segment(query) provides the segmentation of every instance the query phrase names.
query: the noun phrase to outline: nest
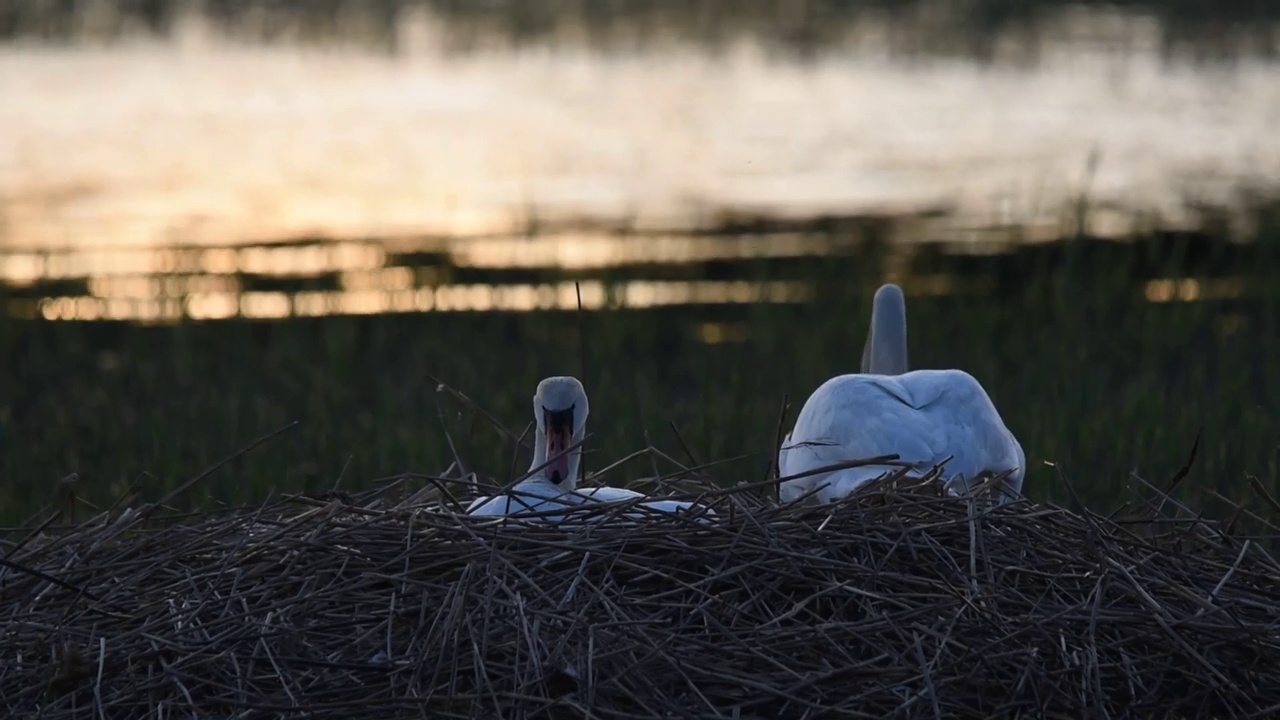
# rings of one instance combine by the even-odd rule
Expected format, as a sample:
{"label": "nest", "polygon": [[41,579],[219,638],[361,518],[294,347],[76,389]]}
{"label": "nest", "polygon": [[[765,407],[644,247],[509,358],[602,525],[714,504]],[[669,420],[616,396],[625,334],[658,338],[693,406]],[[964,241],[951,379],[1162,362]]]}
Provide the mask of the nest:
{"label": "nest", "polygon": [[460,516],[430,488],[407,498],[403,481],[359,497],[294,497],[217,516],[158,521],[153,506],[30,537],[0,566],[0,708],[10,716],[73,717],[457,717],[548,718],[733,717],[1248,717],[1280,706],[1280,571],[1262,548],[1196,520],[1146,517],[1143,526],[1024,501],[1004,505],[947,496],[933,483],[890,483],[833,506],[773,506],[748,486],[704,494],[717,513],[708,523],[669,514],[616,523],[623,506],[579,507],[564,526]]}

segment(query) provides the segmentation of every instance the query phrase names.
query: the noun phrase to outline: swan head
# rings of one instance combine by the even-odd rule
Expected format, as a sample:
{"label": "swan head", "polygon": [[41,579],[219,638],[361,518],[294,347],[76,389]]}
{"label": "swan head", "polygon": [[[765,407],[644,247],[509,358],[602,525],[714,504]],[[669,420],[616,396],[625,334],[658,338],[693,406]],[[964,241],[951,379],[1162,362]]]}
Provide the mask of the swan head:
{"label": "swan head", "polygon": [[554,458],[545,469],[546,477],[552,482],[572,491],[576,484],[576,476],[580,460],[580,449],[561,455],[568,447],[582,439],[589,410],[588,400],[581,382],[572,376],[557,376],[544,379],[538,384],[533,400],[534,411],[537,429],[534,465],[541,465]]}

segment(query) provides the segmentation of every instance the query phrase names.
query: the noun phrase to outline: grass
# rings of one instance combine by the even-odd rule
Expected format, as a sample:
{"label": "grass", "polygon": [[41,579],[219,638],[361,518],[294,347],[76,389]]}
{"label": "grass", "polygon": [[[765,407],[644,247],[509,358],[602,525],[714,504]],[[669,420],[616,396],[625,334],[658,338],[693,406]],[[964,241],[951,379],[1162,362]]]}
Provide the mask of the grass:
{"label": "grass", "polygon": [[[232,451],[295,420],[299,426],[201,481],[181,502],[237,503],[262,499],[274,492],[366,487],[375,479],[405,472],[440,472],[459,454],[481,475],[506,478],[512,467],[512,445],[480,417],[438,388],[433,376],[466,393],[518,434],[530,419],[532,388],[546,374],[580,374],[579,319],[574,313],[512,314],[479,313],[252,322],[192,323],[169,327],[5,321],[0,326],[0,349],[8,359],[0,374],[0,523],[27,517],[46,503],[57,480],[76,473],[76,495],[101,505],[136,481],[143,496],[154,500]],[[1208,507],[1215,494],[1242,499],[1251,474],[1272,492],[1276,490],[1280,395],[1280,302],[1266,288],[1268,260],[1228,248],[1205,257],[1183,240],[1154,251],[1155,242],[1118,246],[1082,242],[995,258],[953,258],[925,250],[916,258],[916,277],[947,272],[957,288],[941,297],[908,294],[912,367],[959,367],[979,378],[1026,449],[1030,467],[1025,489],[1034,499],[1069,500],[1057,472],[1066,474],[1087,504],[1105,505],[1122,496],[1132,474],[1161,483],[1184,463],[1197,433],[1203,433],[1200,451],[1181,493]],[[588,468],[599,468],[650,441],[684,457],[673,427],[700,462],[746,454],[719,474],[748,481],[764,478],[774,451],[780,404],[789,399],[788,428],[806,395],[832,374],[857,371],[879,260],[861,255],[790,270],[813,281],[815,302],[802,306],[701,307],[643,311],[613,310],[585,315],[587,379],[591,408]],[[1245,297],[1155,304],[1145,297],[1143,276],[1245,273]],[[731,324],[746,340],[719,344],[701,342],[699,328],[708,323]],[[632,466],[629,479],[650,473],[650,468]]]}

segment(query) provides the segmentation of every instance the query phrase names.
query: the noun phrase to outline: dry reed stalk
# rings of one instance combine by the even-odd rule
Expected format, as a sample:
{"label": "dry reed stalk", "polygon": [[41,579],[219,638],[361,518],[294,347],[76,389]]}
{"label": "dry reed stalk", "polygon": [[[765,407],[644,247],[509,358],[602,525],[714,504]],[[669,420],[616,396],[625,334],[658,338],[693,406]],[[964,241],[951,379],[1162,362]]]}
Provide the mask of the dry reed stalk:
{"label": "dry reed stalk", "polygon": [[930,717],[1263,717],[1280,703],[1280,566],[1256,544],[1225,535],[1205,521],[1156,511],[1172,504],[1143,504],[1143,517],[1107,518],[1023,501],[1002,506],[943,495],[935,478],[911,479],[900,473],[854,499],[827,506],[770,504],[749,484],[725,491],[702,479],[681,479],[683,494],[700,497],[719,513],[708,524],[666,514],[623,523],[616,514],[635,505],[582,507],[560,528],[455,515],[440,477],[411,494],[403,477],[367,493],[287,498],[217,516],[173,520],[154,512],[102,515],[60,532],[44,531],[9,554],[0,568],[0,709],[14,717],[255,717],[265,713],[315,717]]}

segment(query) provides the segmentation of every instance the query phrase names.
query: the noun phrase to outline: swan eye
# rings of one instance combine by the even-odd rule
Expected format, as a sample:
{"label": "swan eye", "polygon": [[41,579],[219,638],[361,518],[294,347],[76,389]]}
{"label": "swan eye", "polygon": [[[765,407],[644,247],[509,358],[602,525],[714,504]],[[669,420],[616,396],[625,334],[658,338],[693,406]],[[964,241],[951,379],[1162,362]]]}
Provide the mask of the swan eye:
{"label": "swan eye", "polygon": [[544,405],[543,410],[544,423],[548,432],[563,432],[570,433],[574,425],[574,414],[576,404],[565,409],[553,411],[547,409]]}

